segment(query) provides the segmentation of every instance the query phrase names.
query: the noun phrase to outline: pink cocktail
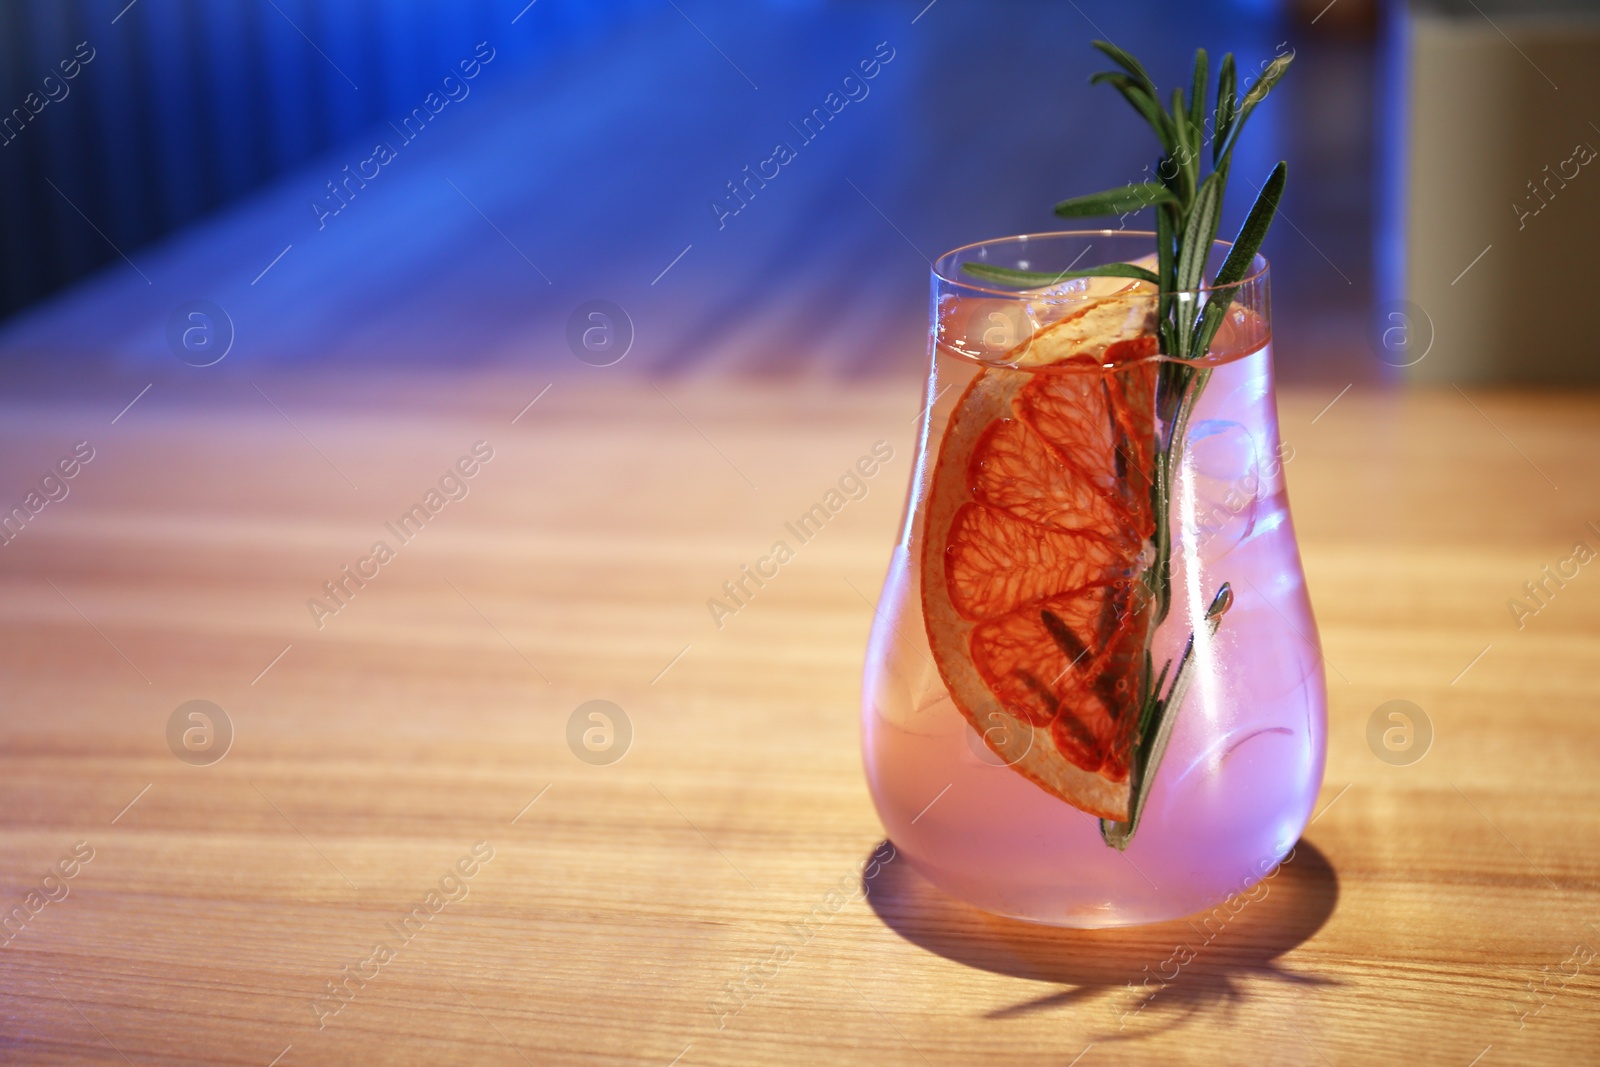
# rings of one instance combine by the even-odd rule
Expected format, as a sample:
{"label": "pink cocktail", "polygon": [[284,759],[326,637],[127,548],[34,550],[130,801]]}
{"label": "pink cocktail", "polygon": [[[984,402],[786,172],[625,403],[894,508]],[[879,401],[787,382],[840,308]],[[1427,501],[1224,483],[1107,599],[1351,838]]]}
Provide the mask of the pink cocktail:
{"label": "pink cocktail", "polygon": [[[871,791],[890,838],[915,868],[943,890],[997,914],[1058,925],[1100,927],[1166,920],[1201,910],[1258,881],[1290,850],[1307,823],[1322,779],[1325,749],[1325,688],[1319,647],[1285,495],[1283,469],[1294,455],[1277,434],[1266,261],[1231,291],[1225,320],[1203,356],[1173,368],[1141,334],[1156,292],[1142,282],[1093,278],[1020,293],[988,287],[960,273],[963,262],[980,261],[1035,271],[1063,269],[1085,257],[1133,262],[1151,246],[1148,234],[1081,233],[1014,238],[956,250],[935,264],[929,378],[917,465],[870,642],[864,685],[864,755]],[[1167,294],[1200,310],[1216,293]],[[1178,405],[1173,380],[1189,386]]]}

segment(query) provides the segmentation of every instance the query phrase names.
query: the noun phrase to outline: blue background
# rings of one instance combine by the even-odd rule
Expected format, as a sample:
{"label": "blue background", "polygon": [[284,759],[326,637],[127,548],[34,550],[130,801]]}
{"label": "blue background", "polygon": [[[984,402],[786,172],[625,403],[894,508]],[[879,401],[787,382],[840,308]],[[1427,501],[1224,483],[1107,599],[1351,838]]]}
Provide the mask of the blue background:
{"label": "blue background", "polygon": [[[1243,73],[1292,46],[1297,65],[1254,122],[1237,156],[1223,232],[1232,232],[1276,159],[1290,160],[1290,191],[1266,251],[1273,261],[1279,361],[1286,377],[1329,379],[1375,374],[1362,339],[1371,275],[1375,48],[1362,26],[1257,0],[1208,2],[769,2],[364,0],[28,0],[2,7],[0,108],[16,107],[84,40],[96,51],[61,101],[49,104],[0,150],[3,304],[0,358],[169,365],[164,323],[184,301],[207,299],[227,310],[239,337],[233,365],[571,363],[564,327],[579,303],[602,298],[625,308],[637,334],[629,365],[666,372],[701,366],[762,372],[906,370],[923,359],[928,258],[975,239],[1062,227],[1048,209],[1058,199],[1137,179],[1157,154],[1148,129],[1111,89],[1086,82],[1105,62],[1088,44],[1105,35],[1141,57],[1163,86],[1186,85],[1192,48],[1236,52]],[[814,142],[801,146],[792,128],[884,41],[895,56]],[[408,145],[392,129],[484,41],[496,58]],[[320,228],[314,204],[381,139],[398,146],[397,158]],[[785,139],[799,155],[720,227],[712,202]]]}

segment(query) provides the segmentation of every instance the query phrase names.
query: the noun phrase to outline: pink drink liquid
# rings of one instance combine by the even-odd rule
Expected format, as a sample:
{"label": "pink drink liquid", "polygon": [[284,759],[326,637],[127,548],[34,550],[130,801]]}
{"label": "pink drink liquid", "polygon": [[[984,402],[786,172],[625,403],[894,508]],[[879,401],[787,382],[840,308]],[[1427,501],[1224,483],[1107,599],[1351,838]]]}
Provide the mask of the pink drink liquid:
{"label": "pink drink liquid", "polygon": [[[1154,640],[1154,664],[1178,659],[1191,632],[1197,633],[1192,678],[1136,833],[1124,853],[1105,844],[1097,820],[1024,778],[989,750],[952,701],[933,662],[923,622],[921,592],[922,517],[934,459],[951,412],[978,366],[939,350],[928,396],[939,396],[925,419],[902,535],[896,544],[869,645],[864,683],[864,757],[871,792],[885,827],[901,855],[936,886],[987,911],[1020,919],[1074,927],[1107,927],[1168,920],[1199,911],[1258,881],[1290,850],[1308,821],[1321,783],[1325,756],[1325,690],[1320,652],[1284,491],[1283,466],[1293,453],[1279,447],[1270,344],[1216,365],[1195,409],[1172,496],[1172,608]],[[1215,636],[1206,641],[1201,618],[1222,582],[1230,582],[1235,599]]]}

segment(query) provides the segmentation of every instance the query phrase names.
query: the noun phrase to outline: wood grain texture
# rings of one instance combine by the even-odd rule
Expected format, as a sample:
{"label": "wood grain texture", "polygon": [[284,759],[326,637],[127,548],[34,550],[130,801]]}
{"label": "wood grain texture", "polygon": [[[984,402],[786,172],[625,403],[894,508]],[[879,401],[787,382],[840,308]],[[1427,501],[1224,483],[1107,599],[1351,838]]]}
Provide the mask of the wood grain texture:
{"label": "wood grain texture", "polygon": [[[7,402],[0,411],[0,503],[9,508],[75,441],[90,440],[96,456],[0,555],[0,909],[28,916],[0,950],[0,1062],[24,1064],[709,1064],[1562,1063],[1600,1060],[1596,973],[1600,940],[1600,564],[1586,565],[1519,628],[1506,603],[1583,541],[1600,548],[1600,398],[1431,392],[1288,393],[1281,405],[1291,496],[1330,670],[1331,721],[1325,805],[1289,865],[1207,942],[1186,922],[1119,932],[1067,932],[996,920],[940,896],[885,851],[865,900],[857,872],[883,840],[859,770],[858,685],[865,638],[908,477],[918,383],[643,383],[602,371],[562,380],[512,424],[544,380],[410,381],[217,378],[207,390],[162,383],[112,425],[134,390]],[[896,448],[884,471],[738,613],[715,626],[704,604],[881,438]],[[320,630],[306,605],[480,439],[495,457]],[[1365,742],[1369,715],[1395,697],[1420,704],[1436,732],[1427,757],[1407,767],[1381,763]],[[167,718],[191,698],[217,702],[236,730],[225,759],[191,767],[168,750]],[[568,717],[592,698],[624,708],[634,733],[625,759],[589,766],[567,747]],[[316,1000],[382,943],[394,952],[335,1015]],[[494,849],[455,900],[427,913],[427,896],[478,841]],[[81,840],[94,855],[63,883],[43,879]],[[392,930],[420,906],[429,917],[403,942]],[[28,915],[29,892],[69,893]]]}

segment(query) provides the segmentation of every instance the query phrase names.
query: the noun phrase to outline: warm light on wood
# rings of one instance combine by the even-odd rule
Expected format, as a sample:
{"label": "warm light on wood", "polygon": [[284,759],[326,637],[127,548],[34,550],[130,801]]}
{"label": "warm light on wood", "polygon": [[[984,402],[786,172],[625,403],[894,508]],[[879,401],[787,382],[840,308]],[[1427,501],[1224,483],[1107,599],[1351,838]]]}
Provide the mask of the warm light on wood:
{"label": "warm light on wood", "polygon": [[[224,379],[204,397],[164,379],[111,423],[147,379],[84,396],[7,400],[0,409],[7,509],[84,440],[95,455],[0,553],[3,689],[0,737],[0,1060],[19,1063],[512,1064],[1435,1063],[1594,1062],[1600,757],[1600,572],[1574,546],[1600,550],[1600,400],[1579,396],[1295,388],[1280,405],[1290,496],[1329,670],[1329,762],[1320,811],[1289,864],[1220,913],[1129,931],[1072,932],[1001,921],[937,895],[883,842],[859,763],[859,684],[864,644],[910,471],[915,388],[905,380],[738,385],[628,379],[621,368],[550,380]],[[1414,703],[1432,726],[1431,750],[1412,763],[1369,749],[1369,720],[1392,699]],[[804,543],[785,532],[870,454],[875,474]],[[403,540],[388,529],[420,504],[429,515]],[[229,731],[227,754],[208,765],[202,755]]]}

